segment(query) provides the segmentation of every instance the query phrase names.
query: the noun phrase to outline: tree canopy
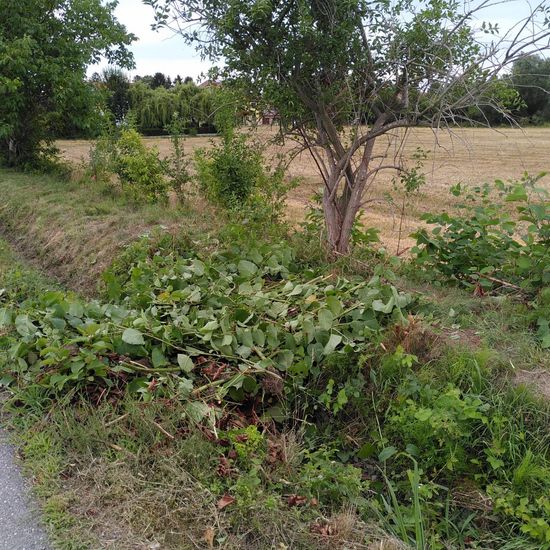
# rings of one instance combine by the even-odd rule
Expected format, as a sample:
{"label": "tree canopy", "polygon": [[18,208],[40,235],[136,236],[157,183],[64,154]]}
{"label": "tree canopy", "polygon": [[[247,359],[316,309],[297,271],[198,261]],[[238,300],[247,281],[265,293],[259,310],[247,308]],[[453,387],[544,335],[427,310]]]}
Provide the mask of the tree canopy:
{"label": "tree canopy", "polygon": [[517,61],[514,65],[511,77],[511,81],[513,85],[518,92],[523,101],[524,105],[520,112],[529,122],[536,123],[546,122],[550,121],[550,59],[545,59],[540,56],[534,55],[525,57]]}
{"label": "tree canopy", "polygon": [[0,0],[0,96],[0,159],[10,165],[21,165],[35,162],[55,133],[61,121],[71,120],[78,127],[85,127],[92,122],[94,89],[85,81],[86,67],[104,56],[109,62],[124,67],[132,67],[133,59],[128,47],[135,38],[115,18],[113,13],[117,3],[98,0]]}
{"label": "tree canopy", "polygon": [[348,249],[351,230],[357,214],[365,205],[364,193],[381,170],[392,169],[403,175],[405,168],[398,163],[388,166],[372,157],[376,138],[390,131],[421,124],[439,126],[463,120],[470,107],[483,104],[504,112],[506,107],[494,93],[494,83],[501,70],[519,58],[548,46],[548,8],[542,3],[533,8],[528,16],[511,31],[502,32],[492,23],[480,23],[480,10],[492,4],[485,0],[468,3],[448,0],[144,0],[155,8],[158,25],[174,25],[192,43],[213,60],[223,60],[225,78],[246,87],[249,95],[276,109],[286,130],[296,136],[314,157],[324,182],[323,204],[329,244],[336,253],[345,253]]}

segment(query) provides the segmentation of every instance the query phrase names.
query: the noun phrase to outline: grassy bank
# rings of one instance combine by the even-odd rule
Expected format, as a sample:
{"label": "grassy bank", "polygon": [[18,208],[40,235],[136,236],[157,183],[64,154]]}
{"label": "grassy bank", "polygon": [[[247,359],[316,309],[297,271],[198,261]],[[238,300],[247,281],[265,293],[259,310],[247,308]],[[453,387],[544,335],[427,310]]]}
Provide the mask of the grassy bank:
{"label": "grassy bank", "polygon": [[76,179],[68,180],[54,176],[22,173],[0,168],[0,229],[22,257],[66,286],[87,295],[96,293],[99,276],[121,252],[125,245],[150,232],[160,225],[175,233],[183,231],[191,237],[208,235],[218,224],[219,216],[211,212],[207,204],[201,204],[199,209],[194,198],[186,209],[175,205],[137,205],[125,199],[107,186],[96,185],[89,181]]}
{"label": "grassy bank", "polygon": [[[1,216],[11,213],[7,235],[36,262],[84,292],[79,295],[63,291],[48,279],[20,261],[5,243],[0,243],[0,320],[0,375],[11,396],[5,407],[27,470],[34,479],[55,544],[61,548],[171,549],[192,548],[524,548],[539,549],[550,543],[548,484],[550,469],[550,407],[542,396],[518,383],[518,372],[548,371],[550,364],[534,333],[528,305],[508,296],[482,296],[425,282],[401,265],[398,279],[376,254],[359,277],[347,266],[347,277],[312,257],[312,247],[279,239],[266,244],[245,234],[206,240],[202,232],[215,226],[203,213],[189,214],[179,232],[192,238],[141,239],[120,252],[123,238],[132,240],[161,219],[181,220],[182,211],[132,207],[117,197],[105,198],[100,189],[48,179],[41,189],[39,177],[2,172],[14,182]],[[50,264],[49,254],[31,253],[50,236],[54,222],[63,226],[61,241],[73,251]],[[100,303],[80,297],[94,289],[101,270],[114,260]],[[106,205],[98,229],[82,214],[102,204]],[[86,264],[90,247],[99,254],[103,237],[109,245],[100,263]],[[41,214],[33,220],[25,196],[33,192]],[[112,221],[114,233],[103,236],[104,224]],[[143,221],[149,211],[151,226]]]}

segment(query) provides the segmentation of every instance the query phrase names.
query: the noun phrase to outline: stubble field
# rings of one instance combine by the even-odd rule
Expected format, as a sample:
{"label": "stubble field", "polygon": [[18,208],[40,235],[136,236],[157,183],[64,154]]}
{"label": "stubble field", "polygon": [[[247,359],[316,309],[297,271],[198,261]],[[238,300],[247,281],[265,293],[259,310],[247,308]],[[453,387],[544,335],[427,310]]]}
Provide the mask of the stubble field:
{"label": "stubble field", "polygon": [[[438,212],[452,206],[452,197],[448,190],[450,186],[459,182],[472,185],[481,184],[499,178],[504,180],[520,178],[525,172],[534,175],[550,169],[550,129],[544,128],[512,129],[459,129],[435,132],[426,127],[402,132],[395,132],[378,140],[375,155],[383,155],[389,160],[403,156],[405,164],[414,165],[413,156],[419,147],[428,154],[423,169],[426,176],[426,184],[417,195],[408,201],[401,221],[402,194],[392,186],[393,172],[381,172],[368,190],[365,199],[370,201],[363,217],[364,225],[380,228],[382,242],[390,251],[395,252],[400,239],[401,251],[413,242],[408,236],[420,223],[420,216],[426,212]],[[308,152],[301,152],[290,162],[289,175],[300,177],[301,184],[290,193],[288,200],[288,216],[294,223],[302,220],[314,193],[322,188],[322,181]],[[66,159],[78,162],[87,158],[91,142],[84,140],[62,140],[57,143]],[[188,138],[185,144],[187,154],[191,156],[194,150],[211,146],[213,140],[208,137]],[[162,156],[170,153],[170,141],[168,137],[146,137],[145,142],[149,145],[158,147]],[[269,144],[268,156],[278,154],[290,155],[296,144],[288,140],[284,145]],[[257,131],[257,138],[270,143],[277,135],[276,128],[262,127]],[[543,184],[550,189],[550,175]]]}

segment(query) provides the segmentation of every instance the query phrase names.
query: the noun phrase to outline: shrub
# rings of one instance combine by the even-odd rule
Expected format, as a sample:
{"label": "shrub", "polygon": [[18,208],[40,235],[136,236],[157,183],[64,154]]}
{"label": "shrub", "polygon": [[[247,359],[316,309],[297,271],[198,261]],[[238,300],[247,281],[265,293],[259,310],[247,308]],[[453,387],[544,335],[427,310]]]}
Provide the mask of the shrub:
{"label": "shrub", "polygon": [[143,143],[140,135],[135,129],[124,129],[121,134],[116,144],[116,153],[114,166],[123,188],[137,201],[155,202],[167,199],[168,183],[164,176],[166,172],[166,163],[159,158],[158,149],[148,149]]}
{"label": "shrub", "polygon": [[195,158],[200,188],[209,200],[216,204],[234,211],[243,219],[251,222],[270,223],[279,222],[284,212],[286,194],[297,182],[293,180],[287,183],[285,179],[285,171],[280,163],[276,168],[266,168],[261,144],[250,142],[246,135],[225,132],[222,143],[207,151],[199,149]]}
{"label": "shrub", "polygon": [[261,178],[263,170],[262,166],[263,162],[261,151],[248,145],[245,135],[232,135],[225,136],[221,144],[208,151],[200,150],[196,156],[196,161],[199,183],[203,191],[212,202],[228,208],[242,206],[249,198]]}
{"label": "shrub", "polygon": [[[435,227],[429,232],[423,228],[414,233],[417,243],[413,251],[416,256],[416,263],[425,269],[432,270],[464,286],[478,285],[485,289],[492,289],[497,285],[506,290],[518,286],[529,291],[536,291],[550,283],[550,263],[547,258],[550,247],[550,201],[547,191],[536,186],[544,174],[535,177],[524,176],[521,181],[507,184],[499,180],[492,186],[475,187],[471,192],[457,184],[451,191],[456,196],[463,196],[465,200],[459,206],[460,214],[454,216],[448,213],[423,215],[423,219]],[[514,216],[510,211],[509,203],[516,203]]]}
{"label": "shrub", "polygon": [[86,172],[95,182],[108,182],[114,170],[114,166],[113,161],[116,144],[114,137],[110,134],[104,134],[94,141],[90,148],[88,165]]}

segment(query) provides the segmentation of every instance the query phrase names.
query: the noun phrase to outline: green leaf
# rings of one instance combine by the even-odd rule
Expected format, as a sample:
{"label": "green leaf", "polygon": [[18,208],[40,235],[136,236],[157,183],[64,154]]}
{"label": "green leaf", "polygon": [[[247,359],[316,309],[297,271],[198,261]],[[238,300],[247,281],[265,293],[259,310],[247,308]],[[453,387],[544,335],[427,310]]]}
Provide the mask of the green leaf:
{"label": "green leaf", "polygon": [[190,395],[193,389],[193,383],[190,379],[184,378],[183,378],[179,380],[178,389],[182,397],[186,398]]}
{"label": "green leaf", "polygon": [[356,456],[360,459],[366,459],[374,455],[376,451],[376,447],[371,443],[366,443],[357,451]]}
{"label": "green leaf", "polygon": [[1,308],[0,311],[0,328],[9,326],[12,322],[12,315],[11,311],[7,308]]}
{"label": "green leaf", "polygon": [[15,320],[15,324],[17,332],[23,337],[29,337],[35,334],[37,330],[37,328],[30,319],[28,315],[18,315]]}
{"label": "green leaf", "polygon": [[342,336],[337,334],[331,334],[329,340],[325,346],[323,351],[325,355],[327,355],[331,354],[342,341]]}
{"label": "green leaf", "polygon": [[157,368],[167,365],[169,363],[159,346],[155,346],[152,351],[152,356],[151,356],[153,365],[156,369]]}
{"label": "green leaf", "polygon": [[84,309],[82,305],[78,302],[72,302],[69,307],[69,309],[68,313],[73,316],[76,317],[81,318],[84,314]]}
{"label": "green leaf", "polygon": [[257,272],[258,268],[254,263],[247,260],[240,260],[237,267],[241,275],[247,277],[251,277]]}
{"label": "green leaf", "polygon": [[395,298],[392,296],[386,304],[381,300],[374,300],[372,303],[372,309],[375,311],[387,314],[391,313],[395,305]]}
{"label": "green leaf", "polygon": [[333,327],[334,317],[332,313],[329,309],[321,309],[318,314],[318,318],[320,327],[324,330],[329,330]]}
{"label": "green leaf", "polygon": [[380,453],[378,457],[380,462],[384,462],[394,455],[398,452],[396,448],[392,446],[383,449]]}
{"label": "green leaf", "polygon": [[416,419],[422,422],[426,422],[433,414],[433,409],[421,408],[414,415]]}
{"label": "green leaf", "polygon": [[280,405],[276,405],[271,407],[264,413],[264,417],[274,420],[276,422],[283,422],[288,419],[288,415],[283,409]]}
{"label": "green leaf", "polygon": [[126,328],[122,335],[122,339],[125,343],[133,345],[144,345],[145,341],[143,335],[139,330],[132,328]]}
{"label": "green leaf", "polygon": [[292,364],[294,356],[293,352],[289,350],[282,350],[275,356],[276,366],[281,370],[285,370],[289,368]]}
{"label": "green leaf", "polygon": [[184,414],[192,421],[198,423],[212,414],[212,410],[206,403],[199,401],[195,401],[188,403],[184,409]]}
{"label": "green leaf", "polygon": [[194,368],[194,364],[192,360],[188,355],[184,354],[178,354],[177,356],[177,360],[178,364],[183,371],[187,373],[190,373],[193,369]]}
{"label": "green leaf", "polygon": [[528,257],[522,256],[518,258],[517,263],[518,267],[523,270],[526,270],[532,268],[532,263],[531,261]]}
{"label": "green leaf", "polygon": [[340,315],[343,310],[343,308],[342,304],[338,298],[335,296],[331,295],[326,298],[326,302],[328,307],[332,313],[336,316]]}

